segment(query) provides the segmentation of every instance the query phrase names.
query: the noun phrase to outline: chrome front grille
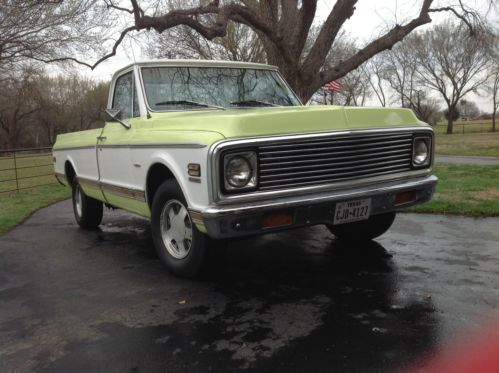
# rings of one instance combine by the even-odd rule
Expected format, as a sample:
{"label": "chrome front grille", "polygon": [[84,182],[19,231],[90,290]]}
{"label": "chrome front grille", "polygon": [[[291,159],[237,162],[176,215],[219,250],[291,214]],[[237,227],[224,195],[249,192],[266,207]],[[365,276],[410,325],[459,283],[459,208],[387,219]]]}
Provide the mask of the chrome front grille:
{"label": "chrome front grille", "polygon": [[282,140],[278,143],[258,146],[259,162],[259,190],[263,191],[306,186],[312,186],[398,173],[411,170],[413,133],[387,133],[352,135],[344,135],[305,139]]}

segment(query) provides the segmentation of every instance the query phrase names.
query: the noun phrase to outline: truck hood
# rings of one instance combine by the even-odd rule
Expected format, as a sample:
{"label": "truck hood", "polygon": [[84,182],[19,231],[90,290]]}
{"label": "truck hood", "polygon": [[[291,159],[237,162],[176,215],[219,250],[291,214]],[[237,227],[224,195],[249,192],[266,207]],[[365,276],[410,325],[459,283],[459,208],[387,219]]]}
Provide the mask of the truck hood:
{"label": "truck hood", "polygon": [[318,106],[281,107],[217,110],[200,110],[152,113],[151,125],[157,130],[197,131],[216,132],[227,138],[234,138],[275,135],[331,131],[365,129],[416,126],[426,126],[426,124],[418,120],[412,111],[408,109],[390,108],[367,108],[331,106]]}

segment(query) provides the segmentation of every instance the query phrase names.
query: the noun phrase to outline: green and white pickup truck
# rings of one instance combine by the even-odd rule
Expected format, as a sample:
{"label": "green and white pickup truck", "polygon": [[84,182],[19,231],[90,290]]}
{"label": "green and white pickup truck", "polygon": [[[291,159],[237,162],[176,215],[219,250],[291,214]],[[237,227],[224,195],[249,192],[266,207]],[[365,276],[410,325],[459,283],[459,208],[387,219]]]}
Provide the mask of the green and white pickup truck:
{"label": "green and white pickup truck", "polygon": [[304,106],[283,79],[275,67],[261,64],[211,61],[166,60],[135,63],[116,72],[112,79],[107,111],[111,118],[103,128],[59,135],[53,149],[56,177],[72,188],[75,219],[82,228],[93,229],[101,223],[104,204],[136,213],[151,220],[153,239],[159,255],[170,270],[179,275],[192,276],[198,273],[210,254],[213,241],[266,233],[303,226],[324,224],[340,239],[371,239],[384,233],[392,225],[397,209],[429,201],[438,179],[432,175],[434,136],[432,128],[417,119],[411,110],[328,106]]}

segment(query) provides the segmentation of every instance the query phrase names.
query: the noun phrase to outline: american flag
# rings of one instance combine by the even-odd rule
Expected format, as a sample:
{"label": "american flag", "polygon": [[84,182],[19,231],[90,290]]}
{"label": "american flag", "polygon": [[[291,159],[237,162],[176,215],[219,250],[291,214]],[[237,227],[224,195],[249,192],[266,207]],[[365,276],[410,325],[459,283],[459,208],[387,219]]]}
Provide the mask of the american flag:
{"label": "american flag", "polygon": [[340,92],[342,89],[342,84],[338,81],[334,81],[330,82],[325,85],[325,89],[326,89],[331,92],[335,92],[333,91]]}

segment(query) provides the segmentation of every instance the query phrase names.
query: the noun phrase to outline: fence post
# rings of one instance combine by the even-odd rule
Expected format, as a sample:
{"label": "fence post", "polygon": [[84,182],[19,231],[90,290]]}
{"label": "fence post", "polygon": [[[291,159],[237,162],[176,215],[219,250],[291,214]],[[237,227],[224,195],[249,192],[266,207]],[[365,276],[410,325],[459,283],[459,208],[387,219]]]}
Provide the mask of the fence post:
{"label": "fence post", "polygon": [[16,188],[17,192],[19,192],[19,183],[18,179],[17,164],[16,155],[16,151],[14,151],[14,168],[15,172]]}

